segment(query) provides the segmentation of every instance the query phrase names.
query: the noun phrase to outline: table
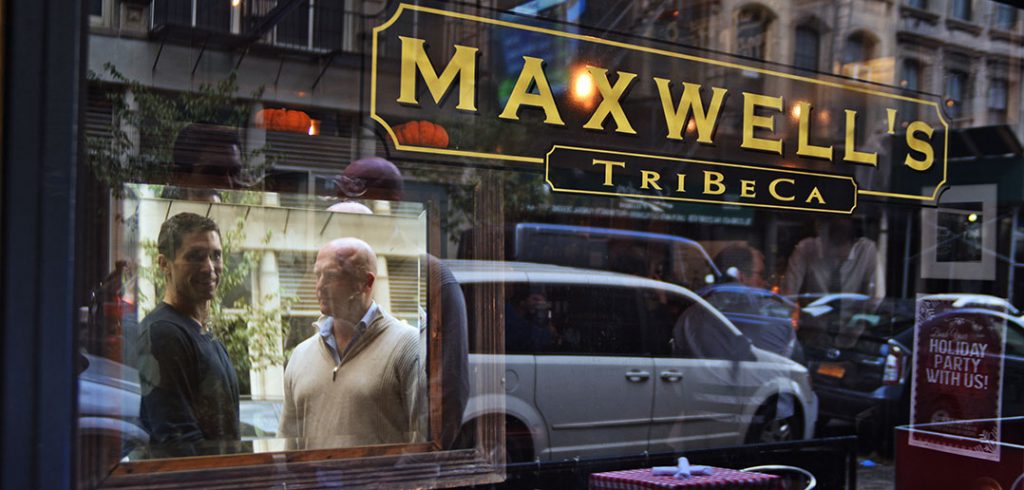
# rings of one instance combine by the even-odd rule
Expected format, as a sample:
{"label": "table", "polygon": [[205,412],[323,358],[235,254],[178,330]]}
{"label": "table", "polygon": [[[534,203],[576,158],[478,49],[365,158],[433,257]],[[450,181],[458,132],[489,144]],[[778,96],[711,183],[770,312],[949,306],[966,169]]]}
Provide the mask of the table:
{"label": "table", "polygon": [[671,476],[651,476],[651,468],[599,473],[590,474],[589,485],[590,490],[636,490],[659,489],[695,489],[702,488],[723,490],[742,489],[755,489],[776,490],[781,488],[782,482],[781,476],[713,467],[712,475],[702,476],[693,476],[683,479],[677,479]]}

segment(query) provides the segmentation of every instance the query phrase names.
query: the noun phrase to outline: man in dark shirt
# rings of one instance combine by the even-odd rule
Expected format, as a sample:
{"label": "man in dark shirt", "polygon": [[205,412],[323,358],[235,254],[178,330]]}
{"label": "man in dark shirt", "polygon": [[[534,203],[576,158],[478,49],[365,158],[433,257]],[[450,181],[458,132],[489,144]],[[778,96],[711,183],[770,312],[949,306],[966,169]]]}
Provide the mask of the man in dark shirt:
{"label": "man in dark shirt", "polygon": [[164,299],[142,322],[138,350],[138,359],[142,397],[140,414],[144,427],[150,434],[153,453],[157,456],[184,456],[229,451],[239,439],[239,391],[237,377],[223,344],[212,337],[205,325],[209,316],[210,304],[218,286],[222,270],[222,251],[219,228],[212,220],[192,213],[181,213],[163,222],[158,239],[158,265],[166,280]]}

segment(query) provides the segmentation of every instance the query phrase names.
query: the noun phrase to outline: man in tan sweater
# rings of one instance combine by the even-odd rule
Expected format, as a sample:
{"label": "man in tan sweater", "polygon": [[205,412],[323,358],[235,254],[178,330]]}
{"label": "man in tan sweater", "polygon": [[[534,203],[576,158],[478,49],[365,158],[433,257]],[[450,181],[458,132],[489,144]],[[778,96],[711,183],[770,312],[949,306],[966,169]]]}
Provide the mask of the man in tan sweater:
{"label": "man in tan sweater", "polygon": [[285,398],[279,435],[287,439],[290,449],[317,449],[423,441],[424,406],[418,387],[420,369],[418,331],[384,312],[371,298],[377,271],[377,257],[368,244],[354,237],[333,240],[319,251],[314,269],[317,295],[323,316],[316,322],[317,332],[294,349],[285,372]]}

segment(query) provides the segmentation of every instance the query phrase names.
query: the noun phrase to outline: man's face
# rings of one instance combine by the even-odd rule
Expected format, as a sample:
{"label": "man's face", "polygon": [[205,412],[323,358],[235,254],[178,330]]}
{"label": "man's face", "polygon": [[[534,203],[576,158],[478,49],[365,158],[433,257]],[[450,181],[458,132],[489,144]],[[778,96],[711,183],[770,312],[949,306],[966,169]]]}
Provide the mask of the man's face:
{"label": "man's face", "polygon": [[330,249],[319,252],[314,268],[314,273],[316,280],[316,291],[321,313],[332,317],[355,321],[358,321],[358,316],[362,314],[361,310],[364,282],[353,276],[342,267],[342,260]]}
{"label": "man's face", "polygon": [[208,148],[200,153],[193,172],[191,184],[206,187],[228,189],[236,187],[238,176],[242,168],[240,148],[236,145],[223,145]]}
{"label": "man's face", "polygon": [[185,235],[172,261],[161,255],[161,264],[167,277],[167,287],[173,290],[180,301],[190,305],[197,305],[212,299],[219,284],[223,267],[222,250],[219,234],[212,231],[197,231]]}
{"label": "man's face", "polygon": [[759,253],[755,253],[752,258],[751,269],[748,273],[743,274],[743,278],[741,282],[745,285],[758,288],[764,288],[765,284],[764,278],[765,266],[763,259]]}

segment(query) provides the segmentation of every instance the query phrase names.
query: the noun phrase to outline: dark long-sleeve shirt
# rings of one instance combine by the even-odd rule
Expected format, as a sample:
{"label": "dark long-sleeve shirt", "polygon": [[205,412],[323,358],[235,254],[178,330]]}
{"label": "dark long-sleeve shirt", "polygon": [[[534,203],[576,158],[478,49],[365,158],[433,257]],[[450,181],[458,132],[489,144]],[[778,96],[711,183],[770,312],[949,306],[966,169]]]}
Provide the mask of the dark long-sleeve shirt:
{"label": "dark long-sleeve shirt", "polygon": [[239,390],[237,376],[223,344],[204,331],[196,321],[181,314],[165,303],[161,304],[142,321],[138,349],[139,374],[142,393],[140,416],[145,429],[149,432],[154,453],[169,456],[183,456],[228,451],[239,438]]}

